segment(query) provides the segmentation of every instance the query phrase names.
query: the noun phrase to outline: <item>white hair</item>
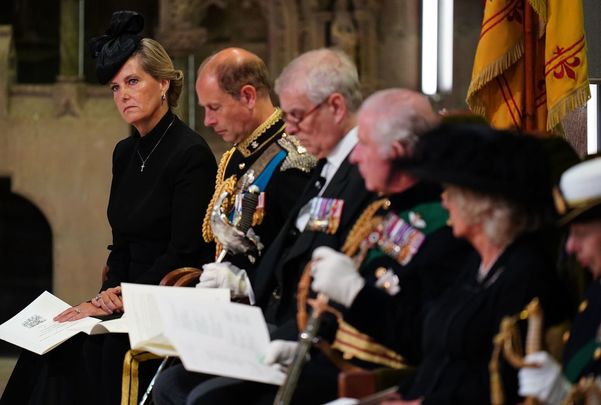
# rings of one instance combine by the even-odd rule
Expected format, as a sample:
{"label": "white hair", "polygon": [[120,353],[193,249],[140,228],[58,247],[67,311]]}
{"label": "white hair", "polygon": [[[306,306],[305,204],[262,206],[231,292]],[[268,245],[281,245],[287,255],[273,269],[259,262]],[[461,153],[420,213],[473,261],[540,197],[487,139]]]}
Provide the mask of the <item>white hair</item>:
{"label": "white hair", "polygon": [[362,101],[362,97],[357,70],[355,65],[343,51],[334,49],[322,48],[301,54],[286,66],[275,82],[275,92],[279,95],[283,90],[296,86],[314,104],[320,103],[333,93],[338,93],[342,95],[349,111],[353,112],[357,111]]}
{"label": "white hair", "polygon": [[523,233],[540,228],[541,221],[533,215],[529,215],[522,206],[504,198],[497,196],[478,192],[467,188],[451,185],[446,185],[445,190],[448,199],[453,201],[458,209],[458,213],[466,224],[482,224],[484,235],[497,246],[506,246]]}
{"label": "white hair", "polygon": [[439,115],[434,112],[427,98],[420,93],[405,89],[395,88],[379,91],[368,97],[362,105],[359,112],[360,117],[369,116],[373,125],[370,129],[371,134],[380,145],[380,157],[387,158],[390,154],[390,146],[395,142],[400,142],[407,147],[409,153],[411,153],[419,135],[435,127],[440,121]]}

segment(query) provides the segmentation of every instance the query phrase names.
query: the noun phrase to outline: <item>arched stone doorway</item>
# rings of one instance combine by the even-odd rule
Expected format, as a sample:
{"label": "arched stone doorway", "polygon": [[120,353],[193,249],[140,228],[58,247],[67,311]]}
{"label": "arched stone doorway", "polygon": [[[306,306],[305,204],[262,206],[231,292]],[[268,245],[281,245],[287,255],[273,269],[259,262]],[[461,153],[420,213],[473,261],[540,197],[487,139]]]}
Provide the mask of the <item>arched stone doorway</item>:
{"label": "arched stone doorway", "polygon": [[[5,177],[0,177],[0,323],[7,320],[19,311],[45,290],[52,291],[52,272],[53,268],[52,251],[52,233],[48,222],[42,212],[28,200],[11,192],[10,179]],[[4,342],[0,342],[0,356],[17,351],[15,347]]]}

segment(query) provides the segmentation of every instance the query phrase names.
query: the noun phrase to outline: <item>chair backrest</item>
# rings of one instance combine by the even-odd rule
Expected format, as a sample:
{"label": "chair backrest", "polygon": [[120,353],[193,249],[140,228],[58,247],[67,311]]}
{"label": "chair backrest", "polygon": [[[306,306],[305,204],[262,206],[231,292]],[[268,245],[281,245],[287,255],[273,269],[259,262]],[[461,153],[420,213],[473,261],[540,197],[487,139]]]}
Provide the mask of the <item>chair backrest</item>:
{"label": "chair backrest", "polygon": [[195,281],[198,281],[198,279],[202,273],[202,270],[194,267],[184,267],[173,270],[165,275],[160,282],[159,285],[166,286],[188,286]]}

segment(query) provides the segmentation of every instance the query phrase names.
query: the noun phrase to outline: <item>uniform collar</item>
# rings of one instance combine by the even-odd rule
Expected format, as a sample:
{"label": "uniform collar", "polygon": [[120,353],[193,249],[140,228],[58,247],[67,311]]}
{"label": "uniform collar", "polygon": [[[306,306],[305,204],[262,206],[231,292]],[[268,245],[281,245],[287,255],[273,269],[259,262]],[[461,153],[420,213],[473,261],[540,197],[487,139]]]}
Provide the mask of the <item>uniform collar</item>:
{"label": "uniform collar", "polygon": [[281,109],[275,108],[274,112],[246,138],[234,147],[245,157],[248,157],[260,150],[276,136],[284,131],[285,127],[285,123],[282,118],[282,114]]}

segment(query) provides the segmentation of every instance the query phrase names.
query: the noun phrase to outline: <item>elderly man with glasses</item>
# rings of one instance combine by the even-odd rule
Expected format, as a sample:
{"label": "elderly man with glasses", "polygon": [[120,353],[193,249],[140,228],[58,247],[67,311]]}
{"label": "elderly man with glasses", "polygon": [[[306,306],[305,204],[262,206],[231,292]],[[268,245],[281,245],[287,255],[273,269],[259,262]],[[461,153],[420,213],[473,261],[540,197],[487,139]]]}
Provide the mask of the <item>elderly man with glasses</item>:
{"label": "elderly man with glasses", "polygon": [[[279,96],[287,133],[296,137],[307,151],[319,159],[312,178],[300,196],[277,237],[269,247],[257,267],[252,285],[257,305],[261,307],[272,333],[272,338],[294,340],[299,336],[296,324],[296,292],[300,276],[316,247],[324,245],[339,250],[357,217],[376,196],[366,190],[359,172],[349,161],[351,152],[357,143],[357,112],[362,100],[356,67],[343,52],[329,49],[319,49],[300,55],[287,66],[276,81],[275,89]],[[181,365],[166,371],[159,379],[155,388],[154,399],[157,404],[232,403],[244,403],[247,393],[251,397],[266,395],[272,402],[274,387],[231,379],[186,372]],[[238,274],[239,270],[230,264],[222,263],[211,271],[222,273],[218,278],[224,280],[232,279],[227,274]],[[201,278],[201,286],[205,277],[217,278],[204,272]],[[229,287],[227,283],[216,285],[210,286]]]}

